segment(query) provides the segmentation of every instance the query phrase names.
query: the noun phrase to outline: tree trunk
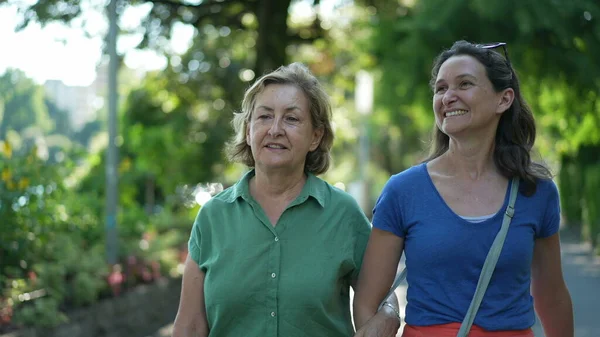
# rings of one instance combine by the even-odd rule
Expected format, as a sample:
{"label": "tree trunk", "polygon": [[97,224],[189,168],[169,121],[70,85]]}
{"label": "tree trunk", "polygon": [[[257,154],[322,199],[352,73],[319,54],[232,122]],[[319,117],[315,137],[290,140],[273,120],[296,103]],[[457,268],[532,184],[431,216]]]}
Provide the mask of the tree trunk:
{"label": "tree trunk", "polygon": [[259,0],[256,14],[259,26],[256,47],[256,59],[255,72],[257,78],[277,68],[282,65],[286,64],[287,60],[286,49],[290,42],[287,26],[288,10],[290,6],[291,0]]}

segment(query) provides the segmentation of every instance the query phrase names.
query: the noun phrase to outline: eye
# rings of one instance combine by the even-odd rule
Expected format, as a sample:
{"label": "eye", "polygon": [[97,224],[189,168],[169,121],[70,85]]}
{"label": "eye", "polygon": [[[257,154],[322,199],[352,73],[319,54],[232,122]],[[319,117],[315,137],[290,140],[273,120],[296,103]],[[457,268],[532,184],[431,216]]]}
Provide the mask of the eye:
{"label": "eye", "polygon": [[434,93],[438,94],[443,92],[447,89],[446,88],[445,86],[439,86],[434,89]]}
{"label": "eye", "polygon": [[290,116],[286,117],[286,120],[290,122],[298,122],[299,120],[299,119],[293,116]]}
{"label": "eye", "polygon": [[460,88],[464,89],[465,88],[469,87],[473,85],[473,83],[469,81],[462,81],[460,84]]}
{"label": "eye", "polygon": [[270,117],[270,115],[266,114],[261,114],[256,118],[260,120],[271,118]]}

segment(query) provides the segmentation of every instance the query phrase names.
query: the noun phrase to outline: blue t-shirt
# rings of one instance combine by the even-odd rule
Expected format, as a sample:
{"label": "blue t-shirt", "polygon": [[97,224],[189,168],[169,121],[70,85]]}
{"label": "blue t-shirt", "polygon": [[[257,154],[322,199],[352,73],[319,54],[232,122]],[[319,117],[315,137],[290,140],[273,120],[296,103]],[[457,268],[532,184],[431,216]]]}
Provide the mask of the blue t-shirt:
{"label": "blue t-shirt", "polygon": [[[406,323],[415,326],[425,326],[461,322],[465,316],[474,293],[484,261],[495,237],[500,229],[510,193],[510,183],[507,189],[503,206],[494,216],[480,223],[472,223],[453,212],[439,194],[428,173],[426,164],[420,164],[391,177],[385,186],[374,208],[373,227],[390,232],[405,239],[404,251],[406,260],[408,289],[407,294]],[[475,320],[474,324],[491,331],[526,329],[535,324],[535,317],[530,287],[531,266],[535,239],[547,237],[558,232],[560,219],[559,196],[555,184],[550,180],[538,180],[536,193],[529,197],[518,194],[515,205],[515,211],[502,252]]]}

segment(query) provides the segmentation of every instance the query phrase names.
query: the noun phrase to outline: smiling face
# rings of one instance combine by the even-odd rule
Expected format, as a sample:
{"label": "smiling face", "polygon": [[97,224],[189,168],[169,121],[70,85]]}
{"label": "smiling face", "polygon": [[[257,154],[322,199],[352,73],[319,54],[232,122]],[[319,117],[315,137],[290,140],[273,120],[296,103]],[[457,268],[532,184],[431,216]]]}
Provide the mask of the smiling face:
{"label": "smiling face", "polygon": [[478,130],[483,129],[495,131],[502,113],[510,107],[514,94],[511,88],[499,92],[495,91],[486,73],[485,67],[473,57],[466,55],[459,55],[451,57],[443,63],[439,70],[434,87],[433,105],[437,127],[443,132],[450,136],[457,135],[467,130]]}
{"label": "smiling face", "polygon": [[271,84],[266,86],[262,92],[257,95],[246,133],[246,142],[251,148],[256,168],[265,171],[284,168],[290,171],[303,170],[308,152],[313,151],[318,147],[323,133],[323,129],[315,129],[312,124],[309,101],[303,91],[296,86],[288,84]]}

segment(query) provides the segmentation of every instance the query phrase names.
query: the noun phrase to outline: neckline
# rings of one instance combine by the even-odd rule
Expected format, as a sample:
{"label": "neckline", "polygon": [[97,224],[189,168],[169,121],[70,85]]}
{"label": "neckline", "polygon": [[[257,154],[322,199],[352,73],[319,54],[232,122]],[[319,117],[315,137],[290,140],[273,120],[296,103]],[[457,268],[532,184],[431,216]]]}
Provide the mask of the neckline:
{"label": "neckline", "polygon": [[427,165],[427,161],[421,164],[424,173],[427,179],[429,185],[440,202],[448,213],[452,214],[453,217],[459,221],[464,224],[471,225],[479,225],[488,223],[492,222],[497,218],[503,215],[508,205],[512,185],[509,180],[509,182],[505,192],[504,201],[501,207],[494,215],[487,219],[481,222],[474,223],[469,221],[458,214],[448,205],[441,195],[433,182],[428,170]]}
{"label": "neckline", "polygon": [[496,213],[480,216],[459,216],[462,217],[464,219],[471,221],[478,221],[482,222],[490,218],[495,216]]}

